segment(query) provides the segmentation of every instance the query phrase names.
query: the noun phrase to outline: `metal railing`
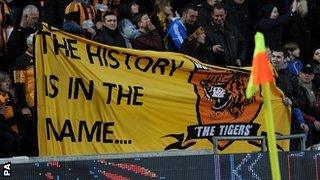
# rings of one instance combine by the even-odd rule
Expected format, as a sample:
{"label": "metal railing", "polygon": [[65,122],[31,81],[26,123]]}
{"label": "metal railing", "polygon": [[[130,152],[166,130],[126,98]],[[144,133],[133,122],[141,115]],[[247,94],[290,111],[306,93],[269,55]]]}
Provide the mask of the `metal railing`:
{"label": "metal railing", "polygon": [[[267,137],[265,136],[217,136],[212,138],[213,142],[213,146],[214,146],[213,150],[216,155],[219,152],[218,147],[218,145],[219,141],[224,140],[242,141],[253,140],[260,140],[261,142],[261,150],[262,152],[266,152],[267,150]],[[301,147],[301,151],[304,151],[306,148],[305,144],[306,140],[306,135],[304,134],[294,134],[292,135],[276,135],[276,140],[285,140],[300,139]]]}

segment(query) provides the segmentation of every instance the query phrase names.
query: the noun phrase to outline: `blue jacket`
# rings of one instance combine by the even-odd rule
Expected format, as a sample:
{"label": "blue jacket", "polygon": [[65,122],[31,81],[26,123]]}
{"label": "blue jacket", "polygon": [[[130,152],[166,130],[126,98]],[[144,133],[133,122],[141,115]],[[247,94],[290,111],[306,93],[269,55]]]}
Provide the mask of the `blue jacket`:
{"label": "blue jacket", "polygon": [[180,18],[176,18],[175,20],[170,23],[168,30],[167,35],[169,42],[169,50],[174,51],[178,51],[180,48],[183,42],[187,37],[186,29],[182,22]]}
{"label": "blue jacket", "polygon": [[287,68],[290,73],[297,75],[300,73],[303,66],[302,62],[301,61],[296,59],[291,59],[293,60],[289,60],[287,63]]}

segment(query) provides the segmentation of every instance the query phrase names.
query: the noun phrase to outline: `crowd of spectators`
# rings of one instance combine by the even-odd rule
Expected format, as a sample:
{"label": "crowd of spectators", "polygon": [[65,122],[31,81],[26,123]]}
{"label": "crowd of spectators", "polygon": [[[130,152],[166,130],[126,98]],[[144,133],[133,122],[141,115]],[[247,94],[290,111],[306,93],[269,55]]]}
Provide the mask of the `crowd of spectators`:
{"label": "crowd of spectators", "polygon": [[250,66],[254,47],[254,35],[258,30],[265,35],[266,43],[270,50],[270,59],[277,73],[276,81],[279,88],[284,92],[283,103],[292,107],[292,133],[304,132],[308,134],[307,147],[320,142],[320,85],[320,2],[316,0],[23,0],[0,0],[0,102],[0,143],[1,147],[0,154],[4,156],[20,155],[37,156],[36,117],[34,98],[35,88],[33,46],[34,33],[40,27],[42,22],[70,33],[107,45],[145,50],[180,52],[194,57],[205,63],[221,66]]}

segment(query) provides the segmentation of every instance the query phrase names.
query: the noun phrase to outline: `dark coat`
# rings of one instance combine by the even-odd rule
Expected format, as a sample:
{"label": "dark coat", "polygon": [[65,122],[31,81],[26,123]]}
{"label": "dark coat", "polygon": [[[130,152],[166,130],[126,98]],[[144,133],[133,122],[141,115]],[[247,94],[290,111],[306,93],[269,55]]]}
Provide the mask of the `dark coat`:
{"label": "dark coat", "polygon": [[[320,47],[320,9],[320,1],[318,0],[308,0],[308,13],[306,17],[305,17],[307,21],[310,26],[311,32],[311,37],[312,49],[317,48],[315,47]],[[311,58],[313,54],[313,52],[311,52],[310,57]]]}
{"label": "dark coat", "polygon": [[12,33],[11,34],[7,43],[7,58],[5,64],[6,70],[10,75],[11,73],[14,65],[17,58],[25,53],[27,47],[26,42],[26,38],[31,34],[35,32],[35,29],[29,28],[24,28],[19,26],[19,27],[13,29]]}
{"label": "dark coat", "polygon": [[212,20],[211,12],[212,10],[212,6],[206,2],[202,5],[202,6],[198,12],[198,14],[197,21],[199,25],[204,27],[209,25]]}
{"label": "dark coat", "polygon": [[113,30],[111,30],[105,27],[94,36],[93,40],[98,42],[104,44],[112,46],[122,47],[126,47],[126,44],[124,39],[118,30],[119,29]]}
{"label": "dark coat", "polygon": [[[209,59],[215,59],[215,63],[213,64],[220,65],[225,65],[236,66],[236,59],[240,59],[242,62],[242,64],[245,64],[246,52],[247,44],[245,40],[236,27],[233,26],[227,23],[225,25],[225,32],[219,28],[212,22],[209,26],[205,27],[206,37],[206,43],[207,49],[211,55]],[[224,52],[222,53],[217,54],[212,52],[212,46],[215,45],[221,45]]]}
{"label": "dark coat", "polygon": [[227,22],[232,25],[233,25],[238,29],[245,39],[252,37],[252,35],[254,31],[253,24],[253,20],[251,16],[247,7],[243,4],[237,4],[232,0],[230,1],[226,1],[229,3],[226,3],[227,17]]}
{"label": "dark coat", "polygon": [[255,33],[254,23],[253,19],[248,9],[245,5],[246,4],[237,4],[232,0],[228,0],[230,1],[225,1],[226,5],[227,15],[227,21],[228,23],[233,25],[236,27],[247,42],[247,48],[246,61],[247,65],[250,65],[252,59],[254,47],[254,31]]}
{"label": "dark coat", "polygon": [[147,50],[155,50],[160,51],[164,50],[163,46],[162,39],[157,30],[155,28],[154,30],[148,33],[139,32],[142,33],[133,39],[132,45],[134,49]]}
{"label": "dark coat", "polygon": [[302,87],[299,85],[297,76],[293,74],[289,73],[287,69],[282,69],[278,71],[278,76],[276,79],[276,84],[283,92],[285,96],[289,98],[292,102],[292,107],[303,108],[306,106],[307,101],[305,95],[304,95]]}
{"label": "dark coat", "polygon": [[286,14],[282,16],[281,16],[277,19],[273,19],[267,18],[265,17],[259,20],[257,26],[257,30],[263,33],[265,37],[266,45],[272,49],[276,47],[278,47],[282,45],[283,29],[284,26],[288,21],[291,15],[291,12],[290,12]]}
{"label": "dark coat", "polygon": [[300,58],[304,64],[305,64],[309,57],[311,46],[311,32],[309,27],[307,23],[304,18],[302,18],[299,14],[295,12],[291,17],[288,22],[284,27],[285,31],[284,36],[284,41],[287,42],[294,42],[298,43],[299,46],[301,51]]}

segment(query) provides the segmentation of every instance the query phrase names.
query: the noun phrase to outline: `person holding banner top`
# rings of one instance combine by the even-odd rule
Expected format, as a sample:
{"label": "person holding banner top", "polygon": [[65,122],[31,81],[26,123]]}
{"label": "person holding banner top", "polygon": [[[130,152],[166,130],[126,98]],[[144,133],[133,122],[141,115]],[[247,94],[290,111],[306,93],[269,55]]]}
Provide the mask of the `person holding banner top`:
{"label": "person holding banner top", "polygon": [[[291,130],[291,134],[298,134],[303,132],[301,131],[307,132],[309,128],[305,125],[305,121],[303,117],[301,109],[302,109],[306,106],[307,100],[302,88],[299,84],[297,76],[289,72],[285,59],[287,58],[287,51],[281,47],[277,47],[272,50],[271,58],[271,62],[277,72],[276,83],[277,87],[283,91],[284,95],[282,101],[284,105],[292,107],[292,117]],[[291,150],[297,150],[298,146],[298,142],[295,140],[291,140]]]}
{"label": "person holding banner top", "polygon": [[196,22],[195,24],[186,26],[187,30],[187,34],[188,36],[184,41],[180,49],[179,48],[179,52],[189,55],[203,62],[207,63],[207,59],[209,56],[208,52],[206,49],[205,42],[205,38],[206,36],[203,27],[199,26]]}
{"label": "person holding banner top", "polygon": [[13,75],[17,93],[19,104],[20,105],[22,118],[25,118],[21,122],[22,127],[23,131],[22,138],[22,148],[25,154],[33,157],[38,155],[37,129],[36,109],[35,104],[35,75],[34,68],[35,60],[33,52],[34,34],[30,34],[26,40],[27,48],[24,54],[17,58],[16,62],[13,69]]}

